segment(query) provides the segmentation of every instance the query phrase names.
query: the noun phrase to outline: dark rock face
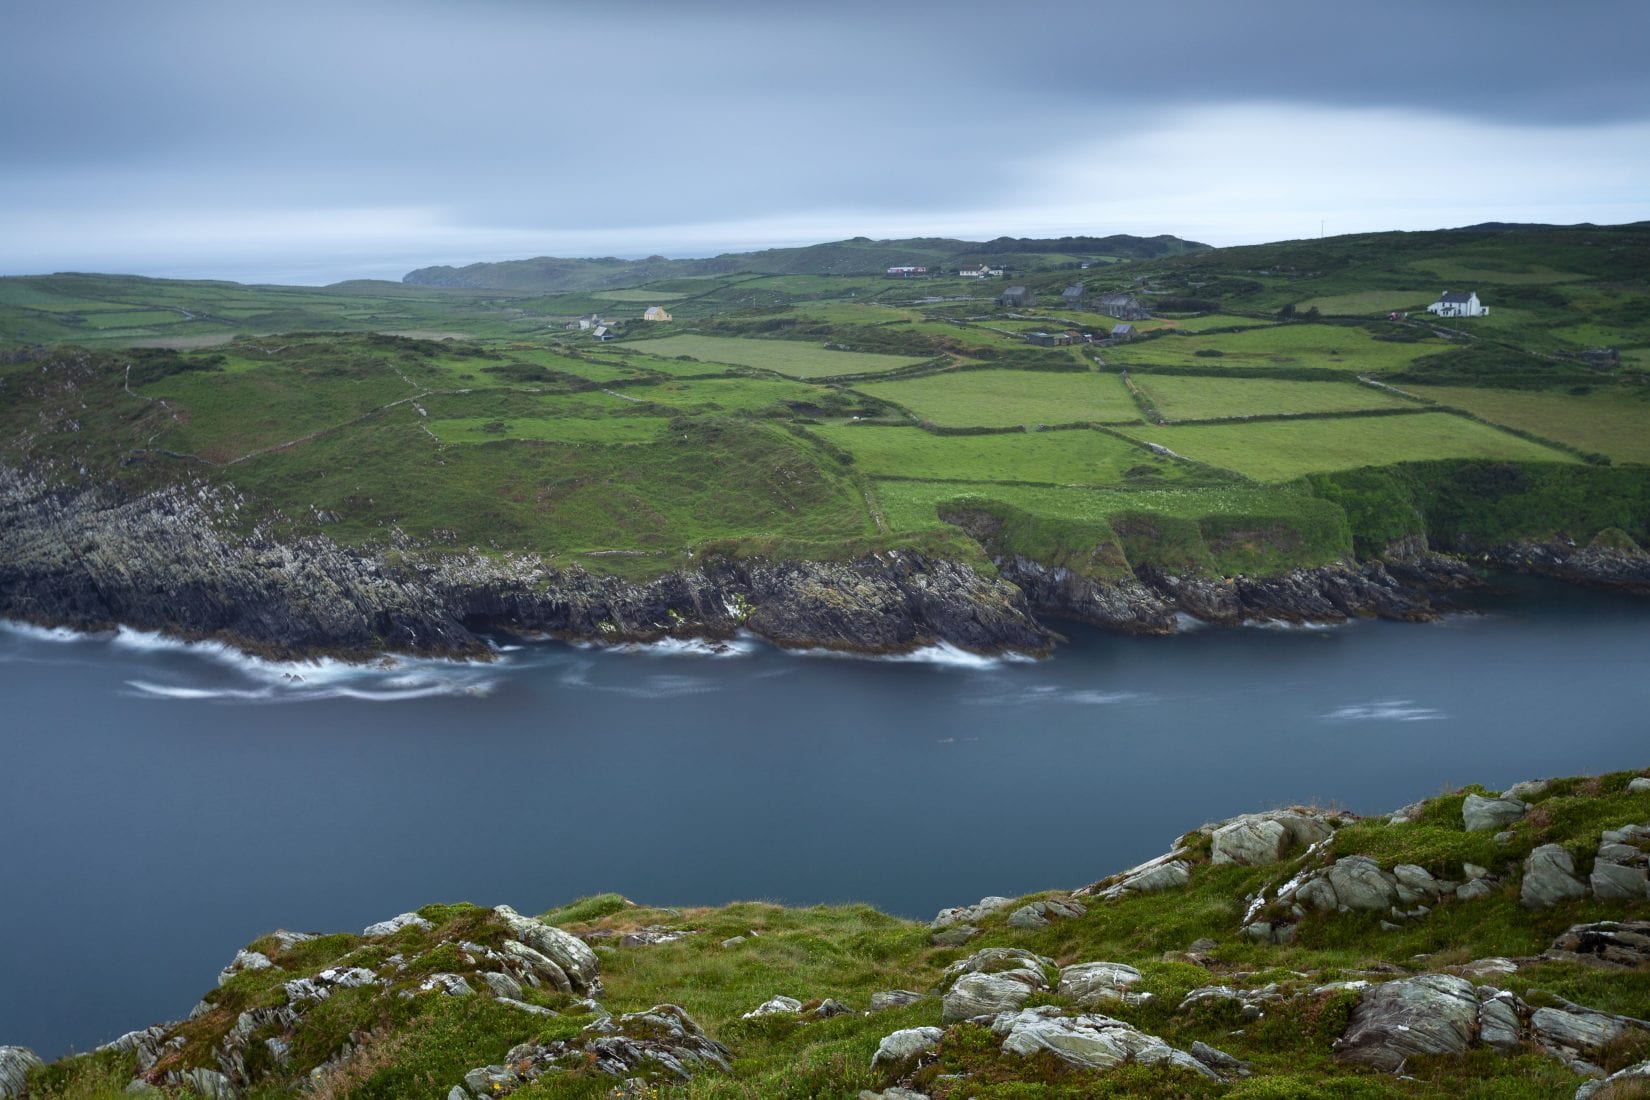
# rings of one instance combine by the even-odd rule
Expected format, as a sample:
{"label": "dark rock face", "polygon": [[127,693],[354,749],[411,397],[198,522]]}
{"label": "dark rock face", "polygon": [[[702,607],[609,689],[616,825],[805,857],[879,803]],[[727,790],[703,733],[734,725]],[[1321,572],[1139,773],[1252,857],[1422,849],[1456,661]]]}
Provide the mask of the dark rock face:
{"label": "dark rock face", "polygon": [[[55,488],[26,473],[0,466],[0,616],[89,630],[123,624],[192,638],[221,640],[258,654],[292,656],[328,652],[363,658],[386,651],[480,657],[488,651],[479,634],[496,630],[621,642],[679,637],[726,638],[745,628],[781,646],[888,653],[944,642],[977,652],[1047,652],[1057,637],[1035,617],[1071,619],[1130,633],[1169,634],[1181,613],[1222,626],[1257,620],[1333,623],[1366,616],[1412,621],[1436,617],[1430,593],[1476,583],[1468,568],[1414,546],[1394,546],[1391,563],[1332,564],[1261,578],[1212,579],[1170,576],[1146,565],[1118,582],[1101,581],[1017,556],[998,560],[1000,578],[987,578],[968,566],[904,551],[884,551],[850,562],[706,559],[696,566],[641,583],[548,566],[536,556],[356,551],[319,537],[283,542],[263,528],[232,535],[240,505],[232,492],[197,482],[133,497],[100,487]],[[1498,560],[1509,566],[1650,593],[1650,555],[1610,548],[1509,547]]]}
{"label": "dark rock face", "polygon": [[123,624],[196,638],[216,638],[257,653],[285,656],[325,651],[361,656],[388,651],[474,655],[487,652],[476,632],[495,628],[616,641],[652,641],[671,635],[726,638],[743,626],[781,645],[891,652],[942,641],[978,651],[1046,651],[1054,637],[1031,617],[1018,588],[960,565],[892,551],[848,563],[720,561],[638,585],[577,570],[551,570],[536,558],[464,554],[391,561],[314,538],[288,545],[259,530],[241,537],[224,533],[237,508],[231,495],[204,485],[180,486],[130,499],[96,488],[55,489],[19,471],[0,467],[0,615],[87,630]]}
{"label": "dark rock face", "polygon": [[1430,600],[1423,589],[1398,582],[1379,561],[1356,566],[1336,565],[1297,570],[1266,578],[1237,578],[1229,581],[1167,576],[1151,568],[1140,570],[1141,578],[1163,598],[1181,610],[1209,623],[1226,624],[1268,619],[1289,622],[1339,622],[1349,618],[1370,616],[1405,621],[1424,621],[1437,617]]}
{"label": "dark rock face", "polygon": [[1607,921],[1573,926],[1557,938],[1546,956],[1561,959],[1584,959],[1608,966],[1635,967],[1650,965],[1650,920],[1630,920],[1621,922]]}
{"label": "dark rock face", "polygon": [[1544,543],[1527,543],[1495,548],[1488,553],[1488,559],[1501,567],[1517,571],[1545,575],[1575,583],[1624,591],[1641,596],[1650,596],[1650,555],[1642,551],[1599,546],[1578,546],[1563,539]]}
{"label": "dark rock face", "polygon": [[1112,584],[1090,579],[1063,567],[1050,567],[1019,556],[997,559],[1001,575],[1019,587],[1032,608],[1040,613],[1130,633],[1167,634],[1175,629],[1175,604],[1146,584],[1131,578]]}

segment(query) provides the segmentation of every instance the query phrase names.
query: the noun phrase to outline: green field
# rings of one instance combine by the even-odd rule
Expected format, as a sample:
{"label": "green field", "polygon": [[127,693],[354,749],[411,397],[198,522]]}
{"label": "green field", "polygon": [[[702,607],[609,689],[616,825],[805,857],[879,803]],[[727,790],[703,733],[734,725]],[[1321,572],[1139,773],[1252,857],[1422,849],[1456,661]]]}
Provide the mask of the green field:
{"label": "green field", "polygon": [[1534,391],[1514,391],[1479,388],[1415,385],[1404,388],[1448,406],[1462,409],[1483,418],[1591,452],[1603,454],[1619,462],[1650,463],[1650,397],[1641,389],[1602,388],[1583,395]]}
{"label": "green field", "polygon": [[1147,375],[1137,377],[1133,381],[1165,418],[1178,421],[1257,416],[1308,414],[1416,407],[1416,403],[1376,389],[1350,382],[1309,382],[1205,376]]}
{"label": "green field", "polygon": [[1439,259],[1417,261],[1410,266],[1438,275],[1441,279],[1459,284],[1458,289],[1478,289],[1478,284],[1514,285],[1523,284],[1550,284],[1585,280],[1587,276],[1582,273],[1558,270],[1543,265],[1491,266],[1476,264],[1469,260]]}
{"label": "green field", "polygon": [[1140,441],[1159,444],[1188,459],[1229,470],[1262,482],[1288,481],[1304,474],[1439,458],[1475,459],[1480,458],[1530,462],[1575,462],[1573,455],[1528,441],[1465,418],[1437,412],[1424,412],[1411,415],[1358,418],[1301,419],[1242,424],[1198,425],[1121,429]]}
{"label": "green field", "polygon": [[563,416],[542,418],[513,418],[509,420],[482,417],[431,419],[427,428],[444,443],[487,443],[508,440],[528,440],[572,444],[612,444],[649,442],[657,438],[670,422],[667,418],[640,416],[586,418]]}
{"label": "green field", "polygon": [[916,418],[947,426],[1007,426],[1085,422],[1116,423],[1137,421],[1140,414],[1116,375],[1090,373],[989,370],[957,370],[910,379],[856,385],[857,390],[907,408]]}
{"label": "green field", "polygon": [[1437,300],[1437,290],[1380,290],[1355,292],[1310,299],[1299,304],[1299,310],[1316,309],[1326,315],[1382,315],[1395,311],[1424,310],[1427,305]]}
{"label": "green field", "polygon": [[[1175,335],[1143,340],[1103,350],[1106,363],[1127,366],[1155,364],[1212,368],[1223,366],[1254,368],[1282,367],[1382,373],[1402,370],[1418,358],[1449,348],[1448,342],[1430,337],[1412,343],[1376,341],[1366,330],[1351,326],[1300,323],[1234,332],[1185,336]],[[1219,353],[1199,357],[1198,352]]]}
{"label": "green field", "polygon": [[1216,313],[1184,318],[1162,318],[1143,324],[1174,329],[1178,331],[1195,333],[1217,328],[1251,328],[1266,327],[1276,323],[1270,320],[1246,316]]}
{"label": "green field", "polygon": [[636,342],[628,347],[662,358],[688,356],[703,363],[716,363],[761,368],[796,377],[807,378],[886,372],[925,362],[924,358],[861,353],[830,350],[816,344],[791,341],[720,337],[689,334]]}
{"label": "green field", "polygon": [[593,292],[592,297],[605,301],[633,303],[647,302],[652,303],[677,301],[685,297],[685,294],[653,291],[642,289],[622,289]]}
{"label": "green field", "polygon": [[1138,467],[1161,467],[1172,477],[1176,471],[1141,449],[1107,434],[1084,429],[975,435],[937,435],[913,426],[823,425],[811,430],[853,454],[856,468],[877,476],[984,481],[1018,481],[1073,485],[1115,485],[1123,481],[1125,471]]}

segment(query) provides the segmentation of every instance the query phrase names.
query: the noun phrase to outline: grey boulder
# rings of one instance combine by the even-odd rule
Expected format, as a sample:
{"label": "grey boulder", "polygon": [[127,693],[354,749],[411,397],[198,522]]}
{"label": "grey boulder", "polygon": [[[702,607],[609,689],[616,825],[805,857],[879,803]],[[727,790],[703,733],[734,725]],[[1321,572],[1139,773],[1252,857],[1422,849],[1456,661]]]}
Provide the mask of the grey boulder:
{"label": "grey boulder", "polygon": [[1561,959],[1578,959],[1615,966],[1634,967],[1650,964],[1650,920],[1604,921],[1572,926],[1559,936],[1544,956]]}
{"label": "grey boulder", "polygon": [[1005,974],[969,973],[959,978],[945,994],[942,1001],[942,1022],[949,1024],[954,1022],[992,1016],[1020,1008],[1037,988],[1025,980],[1021,971]]}
{"label": "grey boulder", "polygon": [[1650,877],[1645,868],[1605,862],[1601,860],[1595,863],[1589,882],[1593,895],[1602,900],[1642,900],[1650,896]]}
{"label": "grey boulder", "polygon": [[997,947],[984,949],[948,968],[941,982],[950,984],[942,999],[942,1021],[946,1023],[994,1015],[1020,1008],[1033,992],[1047,992],[1049,985],[1044,968],[1053,966],[1052,960],[1021,949]]}
{"label": "grey boulder", "polygon": [[9,1098],[24,1096],[29,1071],[44,1068],[44,1063],[31,1049],[20,1046],[0,1046],[0,1097]]}
{"label": "grey boulder", "polygon": [[1565,900],[1586,896],[1586,886],[1576,878],[1573,856],[1564,848],[1554,843],[1535,848],[1526,860],[1520,892],[1521,903],[1528,909],[1548,908]]}
{"label": "grey boulder", "polygon": [[507,905],[499,905],[494,910],[516,940],[535,950],[552,961],[564,972],[574,991],[595,993],[600,991],[598,959],[588,945],[570,933],[535,919],[523,916]]}
{"label": "grey boulder", "polygon": [[923,1053],[937,1046],[943,1035],[942,1029],[932,1026],[900,1030],[885,1036],[880,1042],[871,1062],[872,1068],[887,1068],[896,1071],[907,1065]]}
{"label": "grey boulder", "polygon": [[996,896],[987,896],[974,905],[958,907],[941,910],[929,925],[933,929],[940,929],[956,924],[972,924],[992,914],[1014,906],[1014,899]]}
{"label": "grey boulder", "polygon": [[897,990],[880,991],[872,994],[869,1003],[869,1012],[878,1012],[913,1003],[921,999],[921,994],[910,990],[896,989]]}
{"label": "grey boulder", "polygon": [[1087,912],[1085,907],[1070,897],[1057,897],[1035,901],[1012,912],[1007,920],[1008,926],[1024,929],[1034,929],[1046,927],[1052,920],[1077,917]]}
{"label": "grey boulder", "polygon": [[1522,1013],[1525,1007],[1513,993],[1489,991],[1487,987],[1479,991],[1482,998],[1479,1006],[1478,1039],[1481,1043],[1506,1053],[1512,1053],[1520,1048],[1522,1037]]}
{"label": "grey boulder", "polygon": [[743,1014],[741,1018],[748,1019],[769,1015],[788,1014],[797,1014],[803,1005],[800,1000],[784,995],[777,995],[756,1008]]}
{"label": "grey boulder", "polygon": [[1462,978],[1439,974],[1430,974],[1375,985],[1363,991],[1342,1037],[1334,1045],[1343,1060],[1394,1073],[1413,1055],[1464,1053],[1473,1039],[1480,1009],[1473,985]]}
{"label": "grey boulder", "polygon": [[1352,910],[1373,911],[1388,909],[1398,901],[1396,876],[1382,870],[1374,860],[1364,856],[1354,855],[1338,859],[1327,871],[1327,879],[1334,889],[1341,907]]}
{"label": "grey boulder", "polygon": [[1077,964],[1061,969],[1056,992],[1084,1007],[1092,1007],[1102,1004],[1126,1004],[1131,987],[1143,978],[1139,970],[1126,964],[1101,961]]}
{"label": "grey boulder", "polygon": [[1343,817],[1290,810],[1281,810],[1238,816],[1211,829],[1212,846],[1211,859],[1214,863],[1236,863],[1244,865],[1259,865],[1279,861],[1295,847],[1316,844],[1328,838],[1343,821]]}
{"label": "grey boulder", "polygon": [[1463,806],[1463,824],[1466,831],[1479,831],[1498,830],[1521,819],[1528,811],[1528,804],[1518,798],[1485,798],[1476,794],[1467,794]]}
{"label": "grey boulder", "polygon": [[1573,1066],[1578,1062],[1591,1063],[1601,1056],[1606,1048],[1624,1036],[1634,1026],[1624,1019],[1604,1013],[1585,1010],[1567,1010],[1543,1007],[1535,1010],[1530,1017],[1530,1034],[1539,1047]]}
{"label": "grey boulder", "polygon": [[[1589,1081],[1580,1086],[1574,1096],[1574,1100],[1587,1100],[1601,1093],[1607,1096],[1618,1095],[1617,1085],[1621,1086],[1623,1092],[1637,1082],[1643,1081],[1650,1086],[1650,1059],[1619,1071],[1602,1080]],[[1650,785],[1650,780],[1638,780],[1634,782],[1645,782]]]}
{"label": "grey boulder", "polygon": [[1030,1056],[1046,1052],[1083,1069],[1105,1069],[1128,1063],[1147,1065],[1171,1065],[1210,1079],[1218,1077],[1214,1071],[1189,1054],[1175,1049],[1159,1037],[1147,1034],[1109,1017],[1093,1015],[1066,1017],[1054,1006],[1043,1007],[999,1015],[992,1023],[992,1032],[1003,1037],[1002,1048],[1006,1053]]}
{"label": "grey boulder", "polygon": [[411,927],[421,931],[428,931],[434,927],[430,921],[413,912],[408,912],[368,926],[364,929],[362,935],[370,937],[376,937],[392,935],[404,928]]}
{"label": "grey boulder", "polygon": [[1280,823],[1266,818],[1251,817],[1239,819],[1216,829],[1212,835],[1211,861],[1216,864],[1231,863],[1250,866],[1268,864],[1281,860],[1289,842],[1288,830]]}

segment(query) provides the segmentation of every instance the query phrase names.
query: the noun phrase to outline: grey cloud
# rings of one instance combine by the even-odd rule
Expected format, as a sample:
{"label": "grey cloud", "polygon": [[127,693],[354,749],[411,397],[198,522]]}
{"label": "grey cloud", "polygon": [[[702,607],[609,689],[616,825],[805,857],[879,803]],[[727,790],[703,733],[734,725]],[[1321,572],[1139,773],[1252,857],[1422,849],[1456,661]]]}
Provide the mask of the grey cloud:
{"label": "grey cloud", "polygon": [[1571,127],[1650,119],[1650,84],[1639,52],[1650,37],[1650,4],[1612,0],[1572,6],[1479,0],[1351,6],[1287,0],[1262,5],[1186,0],[1143,6],[1068,0],[1015,5],[970,1],[892,6],[867,0],[812,6],[748,2],[571,4],[502,0],[252,4],[175,0],[136,4],[91,0],[13,0],[7,7],[8,64],[0,70],[0,204],[16,209],[415,207],[441,210],[454,224],[539,229],[643,226],[786,216],[797,211],[915,212],[1018,207],[1028,183],[1025,166],[1079,147],[1151,133],[1175,112],[1234,102],[1421,110],[1442,120]]}

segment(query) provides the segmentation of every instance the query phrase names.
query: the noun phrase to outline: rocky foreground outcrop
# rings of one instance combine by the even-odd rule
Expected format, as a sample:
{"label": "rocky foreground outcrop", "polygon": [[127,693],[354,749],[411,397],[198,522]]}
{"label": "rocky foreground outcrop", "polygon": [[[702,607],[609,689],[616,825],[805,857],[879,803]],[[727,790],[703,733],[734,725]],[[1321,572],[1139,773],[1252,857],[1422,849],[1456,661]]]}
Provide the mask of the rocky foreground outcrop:
{"label": "rocky foreground outcrop", "polygon": [[1650,856],[1650,774],[1623,773],[1449,793],[1377,818],[1314,807],[1286,807],[1210,822],[1177,838],[1164,855],[1071,892],[991,898],[941,911],[926,928],[856,907],[791,910],[751,902],[704,910],[649,909],[610,895],[537,918],[504,906],[436,905],[375,922],[358,934],[271,933],[235,952],[189,1017],[130,1032],[89,1055],[46,1066],[23,1048],[0,1046],[0,1096],[57,1095],[62,1084],[184,1097],[425,1095],[463,1100],[509,1095],[647,1097],[662,1091],[959,1100],[1013,1084],[1015,1096],[1156,1095],[1544,1095],[1607,1098],[1632,1095],[1650,1073],[1650,900],[1640,877]]}

